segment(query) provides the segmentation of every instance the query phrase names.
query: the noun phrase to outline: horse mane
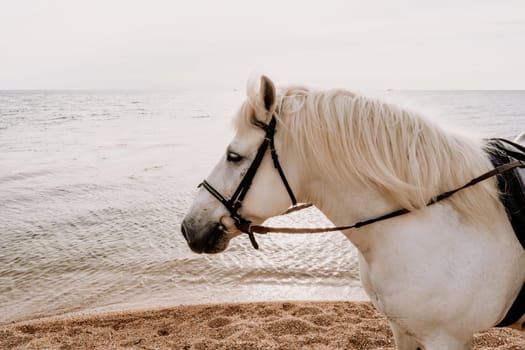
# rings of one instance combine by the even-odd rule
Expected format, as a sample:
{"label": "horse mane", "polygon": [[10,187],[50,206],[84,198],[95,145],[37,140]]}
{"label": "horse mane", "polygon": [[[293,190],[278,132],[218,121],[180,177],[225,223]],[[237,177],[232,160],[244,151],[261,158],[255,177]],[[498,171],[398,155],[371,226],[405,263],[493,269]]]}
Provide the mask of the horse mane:
{"label": "horse mane", "polygon": [[[275,113],[278,119],[278,134],[283,144],[281,153],[292,149],[305,165],[320,176],[344,183],[356,178],[366,185],[381,192],[400,207],[411,210],[423,207],[436,196],[460,186],[489,170],[492,166],[484,150],[487,146],[480,140],[474,140],[459,134],[448,132],[432,121],[415,112],[403,109],[387,103],[355,94],[344,90],[312,90],[305,87],[290,87],[278,90],[278,102]],[[467,218],[485,222],[487,218],[487,208],[494,208],[489,204],[500,205],[495,180],[491,179],[454,195],[449,200],[452,206]],[[252,124],[256,109],[257,94],[251,94],[243,106],[236,121],[238,127]]]}

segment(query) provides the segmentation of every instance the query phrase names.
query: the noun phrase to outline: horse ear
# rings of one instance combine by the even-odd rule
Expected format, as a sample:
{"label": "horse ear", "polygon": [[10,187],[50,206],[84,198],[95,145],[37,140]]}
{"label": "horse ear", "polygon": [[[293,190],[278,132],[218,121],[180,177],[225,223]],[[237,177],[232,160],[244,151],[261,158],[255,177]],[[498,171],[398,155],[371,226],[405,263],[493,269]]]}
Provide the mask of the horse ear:
{"label": "horse ear", "polygon": [[276,90],[274,85],[272,81],[266,76],[262,75],[261,77],[260,90],[260,96],[262,100],[264,106],[267,112],[273,113],[275,107],[276,101]]}

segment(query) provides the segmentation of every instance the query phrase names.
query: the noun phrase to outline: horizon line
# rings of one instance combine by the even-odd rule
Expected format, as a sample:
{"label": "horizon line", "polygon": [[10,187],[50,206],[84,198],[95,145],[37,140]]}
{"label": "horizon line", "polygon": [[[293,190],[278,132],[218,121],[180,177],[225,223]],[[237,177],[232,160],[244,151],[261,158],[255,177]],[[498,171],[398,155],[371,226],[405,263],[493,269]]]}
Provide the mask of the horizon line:
{"label": "horizon line", "polygon": [[[197,88],[31,88],[9,89],[0,88],[0,92],[38,92],[42,91],[53,92],[114,92],[118,91],[127,92],[170,92],[181,91],[209,90],[236,91],[242,90],[239,88],[234,88],[201,87]],[[364,88],[354,87],[347,90],[351,90],[386,91],[384,92],[397,91],[404,91],[408,92],[413,91],[427,91],[431,92],[448,91],[506,91],[510,92],[515,91],[525,91],[525,88]]]}

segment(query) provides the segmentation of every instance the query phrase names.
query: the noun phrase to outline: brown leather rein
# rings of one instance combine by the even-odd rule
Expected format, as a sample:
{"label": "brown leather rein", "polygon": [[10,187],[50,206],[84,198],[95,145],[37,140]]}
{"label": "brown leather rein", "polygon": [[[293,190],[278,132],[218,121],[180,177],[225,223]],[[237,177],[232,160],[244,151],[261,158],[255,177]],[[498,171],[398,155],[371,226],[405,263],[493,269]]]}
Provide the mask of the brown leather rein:
{"label": "brown leather rein", "polygon": [[[242,224],[238,224],[237,227],[241,232],[262,234],[273,233],[287,233],[291,234],[300,233],[321,233],[339,231],[363,227],[374,223],[410,213],[412,211],[405,209],[400,209],[375,218],[370,219],[358,222],[352,225],[320,228],[311,228],[273,227],[254,225],[250,223]],[[497,167],[475,178],[464,185],[450,191],[444,193],[436,197],[426,204],[427,207],[443,200],[462,190],[472,186],[487,179],[504,173],[518,167],[525,167],[525,162],[521,161],[514,161]],[[310,207],[312,204],[302,204],[290,208],[281,215],[284,215]]]}

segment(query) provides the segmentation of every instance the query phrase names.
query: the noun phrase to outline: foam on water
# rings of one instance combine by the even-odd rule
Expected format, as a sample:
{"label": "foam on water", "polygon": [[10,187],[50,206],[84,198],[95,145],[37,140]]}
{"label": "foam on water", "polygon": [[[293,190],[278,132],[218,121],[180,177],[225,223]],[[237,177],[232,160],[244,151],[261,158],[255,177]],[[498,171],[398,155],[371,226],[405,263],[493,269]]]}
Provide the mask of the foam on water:
{"label": "foam on water", "polygon": [[[210,172],[232,135],[229,120],[244,98],[240,92],[198,93],[87,92],[4,92],[0,93],[0,322],[79,311],[84,312],[208,302],[272,300],[344,300],[366,298],[360,286],[355,248],[341,234],[309,235],[273,235],[260,237],[261,251],[255,251],[244,237],[235,239],[226,253],[215,255],[197,255],[190,252],[180,233],[180,223],[196,192],[195,185]],[[486,135],[512,137],[525,129],[525,92],[496,92],[388,92],[383,94],[389,99],[424,110],[460,127]],[[277,219],[278,224],[328,225],[321,213],[311,211]]]}

